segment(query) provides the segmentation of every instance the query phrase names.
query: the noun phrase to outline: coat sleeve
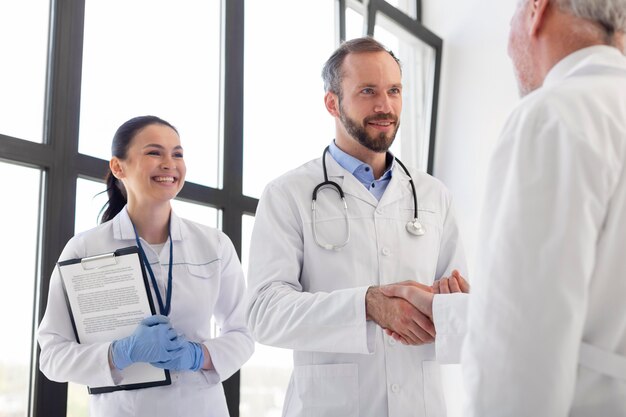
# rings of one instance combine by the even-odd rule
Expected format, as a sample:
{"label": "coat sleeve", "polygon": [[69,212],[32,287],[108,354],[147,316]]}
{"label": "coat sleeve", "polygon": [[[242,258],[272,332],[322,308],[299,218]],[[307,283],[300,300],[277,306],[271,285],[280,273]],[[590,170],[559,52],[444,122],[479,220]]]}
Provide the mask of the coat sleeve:
{"label": "coat sleeve", "polygon": [[[468,294],[442,294],[434,296],[433,305],[433,321],[436,331],[435,348],[437,361],[442,364],[459,363],[461,355],[462,346],[467,330],[467,316]],[[457,269],[464,278],[468,279],[465,255],[454,213],[453,205],[447,191],[443,196],[443,207],[446,207],[443,229],[436,271],[436,279],[450,276],[453,270]]]}
{"label": "coat sleeve", "polygon": [[544,105],[512,116],[492,157],[479,236],[480,242],[469,310],[469,329],[462,361],[465,384],[470,404],[464,415],[485,417],[498,416],[566,416],[574,394],[579,349],[588,299],[588,284],[594,267],[595,247],[605,213],[605,205],[611,181],[601,155],[579,131],[573,131],[557,117],[550,117],[552,106]]}
{"label": "coat sleeve", "polygon": [[[38,340],[41,350],[39,359],[41,372],[49,379],[58,382],[70,382],[92,386],[109,386],[115,384],[114,377],[118,374],[109,368],[108,353],[110,343],[97,343],[84,345],[77,343],[73,329],[63,290],[58,267],[56,267],[50,280],[49,291],[46,310],[38,329]],[[78,237],[70,239],[59,259],[64,260],[81,257],[81,244]]]}
{"label": "coat sleeve", "polygon": [[258,342],[273,346],[298,350],[344,353],[371,353],[372,346],[368,344],[368,334],[371,343],[375,329],[373,323],[366,322],[365,305],[365,295],[367,287],[351,288],[329,292],[304,292],[299,280],[302,268],[304,248],[302,222],[296,203],[287,191],[273,182],[265,190],[259,202],[251,242],[249,269],[249,291],[247,311],[248,324]]}
{"label": "coat sleeve", "polygon": [[203,342],[209,351],[215,370],[203,371],[210,382],[215,383],[225,380],[241,368],[254,352],[254,342],[245,322],[245,303],[244,299],[245,289],[245,283],[242,268],[232,242],[225,234],[220,233],[221,281],[218,299],[214,312],[214,316],[220,331],[220,336]]}

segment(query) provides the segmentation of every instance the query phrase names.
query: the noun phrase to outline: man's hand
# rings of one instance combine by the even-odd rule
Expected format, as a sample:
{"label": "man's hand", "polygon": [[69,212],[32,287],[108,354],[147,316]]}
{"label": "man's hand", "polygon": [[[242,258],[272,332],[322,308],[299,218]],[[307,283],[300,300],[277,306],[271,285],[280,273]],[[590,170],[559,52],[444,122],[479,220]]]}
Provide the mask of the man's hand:
{"label": "man's hand", "polygon": [[[397,336],[395,338],[405,344],[418,345],[434,342],[435,332],[434,325],[429,317],[425,314],[417,309],[404,299],[396,297],[389,297],[382,293],[381,287],[370,287],[367,292],[366,297],[366,310],[367,318],[374,321],[389,333],[392,332]],[[434,295],[430,292],[429,294],[431,298],[430,303],[432,306],[432,298]]]}
{"label": "man's hand", "polygon": [[443,277],[433,283],[432,287],[434,294],[441,294],[458,293],[460,292],[465,293],[469,293],[470,287],[468,283],[460,274],[457,270],[453,270],[451,277]]}
{"label": "man's hand", "polygon": [[[470,288],[468,283],[460,274],[457,269],[453,271],[450,277],[443,277],[436,281],[433,286],[429,286],[413,281],[405,281],[380,287],[380,290],[385,296],[403,299],[409,302],[422,313],[426,315],[432,323],[433,314],[432,309],[434,294],[469,293]],[[385,332],[396,340],[406,344],[406,339],[401,335],[389,328],[385,328]]]}
{"label": "man's hand", "polygon": [[407,301],[432,321],[432,305],[434,294],[440,293],[432,287],[413,281],[404,281],[394,284],[386,285],[380,288],[381,292],[388,297],[401,298]]}
{"label": "man's hand", "polygon": [[438,294],[463,293],[469,293],[470,287],[468,283],[460,274],[457,269],[453,271],[450,277],[443,277],[435,281],[431,287],[414,281],[405,281],[381,287],[381,291],[387,296],[404,298],[432,319],[432,299],[434,298],[426,293]]}

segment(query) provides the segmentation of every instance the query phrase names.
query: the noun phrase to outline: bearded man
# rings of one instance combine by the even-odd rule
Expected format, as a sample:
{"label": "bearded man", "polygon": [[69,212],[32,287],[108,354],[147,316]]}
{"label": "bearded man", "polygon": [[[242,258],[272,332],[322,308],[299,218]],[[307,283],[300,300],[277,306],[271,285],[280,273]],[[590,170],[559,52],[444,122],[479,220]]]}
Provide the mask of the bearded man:
{"label": "bearded man", "polygon": [[[248,280],[248,324],[257,342],[294,350],[294,367],[284,406],[284,416],[388,417],[446,415],[438,364],[459,361],[468,285],[455,268],[465,274],[465,261],[449,193],[439,181],[422,172],[407,169],[388,151],[399,128],[403,94],[401,66],[395,56],[377,41],[367,37],[346,41],[330,56],[323,69],[326,109],[335,120],[335,137],[321,157],[295,169],[268,183],[259,202],[251,243]],[[383,286],[400,281],[420,292],[421,302],[417,308],[402,298],[385,296]]]}

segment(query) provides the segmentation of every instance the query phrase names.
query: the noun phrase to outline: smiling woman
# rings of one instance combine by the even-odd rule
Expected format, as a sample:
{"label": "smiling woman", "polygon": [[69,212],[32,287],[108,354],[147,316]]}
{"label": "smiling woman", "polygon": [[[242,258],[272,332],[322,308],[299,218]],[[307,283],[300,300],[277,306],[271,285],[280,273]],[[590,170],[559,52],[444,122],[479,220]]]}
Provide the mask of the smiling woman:
{"label": "smiling woman", "polygon": [[[53,273],[46,312],[39,328],[38,340],[41,346],[40,369],[50,380],[96,386],[117,385],[118,371],[138,362],[144,362],[171,371],[172,384],[139,391],[119,391],[91,396],[90,401],[91,416],[163,416],[191,414],[229,416],[221,382],[237,371],[252,354],[253,342],[244,322],[242,302],[244,289],[243,272],[232,243],[225,234],[213,228],[180,218],[172,211],[171,202],[183,187],[186,170],[180,138],[175,127],[156,116],[140,116],[127,121],[115,133],[107,182],[108,204],[100,226],[74,236],[65,247],[60,260],[93,256],[136,244],[150,279],[151,295],[157,300],[160,314],[144,319],[130,336],[109,342],[89,344],[78,344],[74,335],[58,272]],[[214,338],[212,317],[222,333]]]}
{"label": "smiling woman", "polygon": [[[132,217],[145,218],[148,213],[157,216],[162,212],[161,216],[169,217],[170,207],[169,203],[181,190],[185,180],[186,166],[183,157],[183,151],[177,130],[170,124],[154,116],[145,116],[132,119],[119,128],[113,139],[113,157],[110,162],[110,173],[107,177],[108,190],[110,198],[116,199],[115,207],[121,206],[120,195],[128,204],[129,211],[142,212],[142,217],[129,212]],[[110,220],[113,212],[106,211],[102,222]],[[160,243],[167,236],[156,236],[157,242],[149,243]]]}

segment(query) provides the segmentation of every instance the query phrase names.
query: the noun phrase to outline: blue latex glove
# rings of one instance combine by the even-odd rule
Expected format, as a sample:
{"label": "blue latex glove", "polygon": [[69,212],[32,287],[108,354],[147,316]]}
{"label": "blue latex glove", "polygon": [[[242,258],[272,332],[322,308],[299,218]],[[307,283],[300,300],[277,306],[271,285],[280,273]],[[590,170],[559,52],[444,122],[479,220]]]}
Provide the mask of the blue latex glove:
{"label": "blue latex glove", "polygon": [[120,370],[125,368],[135,362],[145,362],[166,361],[175,358],[178,350],[182,349],[184,341],[178,339],[176,333],[171,327],[167,317],[160,315],[155,315],[147,318],[142,321],[131,335],[125,338],[114,341],[111,346],[111,353],[113,364]]}
{"label": "blue latex glove", "polygon": [[204,351],[201,344],[189,341],[183,336],[179,336],[179,340],[183,342],[182,347],[176,351],[173,352],[174,358],[168,360],[151,362],[152,365],[159,368],[178,371],[185,370],[197,371],[201,368],[204,362]]}

